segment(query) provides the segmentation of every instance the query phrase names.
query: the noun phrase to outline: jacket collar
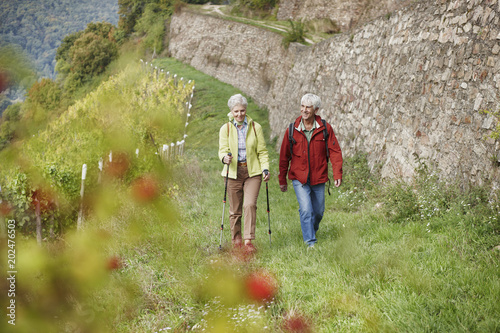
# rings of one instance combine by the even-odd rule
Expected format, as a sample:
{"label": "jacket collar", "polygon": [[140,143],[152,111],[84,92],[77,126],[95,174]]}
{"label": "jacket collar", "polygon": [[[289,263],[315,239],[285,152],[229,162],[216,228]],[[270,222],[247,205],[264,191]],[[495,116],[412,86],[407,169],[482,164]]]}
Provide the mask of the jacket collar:
{"label": "jacket collar", "polygon": [[[300,125],[302,120],[302,116],[299,116],[295,121],[295,122],[294,126],[297,131],[301,131],[301,127]],[[315,115],[316,127],[316,129],[318,129],[323,126],[321,121],[321,117],[317,115]]]}

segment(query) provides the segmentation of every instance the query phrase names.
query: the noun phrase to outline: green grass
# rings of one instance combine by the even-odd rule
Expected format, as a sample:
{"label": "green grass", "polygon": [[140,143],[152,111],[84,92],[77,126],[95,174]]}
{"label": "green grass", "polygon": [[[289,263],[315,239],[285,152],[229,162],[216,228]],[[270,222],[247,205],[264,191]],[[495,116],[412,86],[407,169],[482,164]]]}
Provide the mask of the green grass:
{"label": "green grass", "polygon": [[[308,250],[302,241],[297,205],[293,190],[281,194],[277,181],[278,155],[269,145],[272,178],[269,185],[272,246],[269,242],[265,185],[261,189],[258,201],[257,238],[255,242],[258,252],[254,259],[247,262],[237,261],[229,252],[230,245],[227,206],[222,251],[218,251],[224,186],[220,172],[222,166],[217,158],[218,128],[227,121],[227,98],[239,91],[174,60],[161,58],[156,65],[196,82],[196,86],[186,154],[173,170],[172,185],[178,187],[175,197],[178,206],[179,226],[172,236],[185,252],[179,259],[183,262],[181,273],[165,274],[165,251],[174,251],[175,246],[154,255],[135,253],[131,258],[137,265],[126,274],[145,274],[143,284],[156,286],[144,293],[144,298],[158,306],[151,306],[132,321],[121,322],[119,332],[151,332],[168,327],[182,331],[195,327],[214,325],[213,332],[251,332],[259,331],[280,332],[287,318],[301,316],[317,332],[496,332],[500,330],[500,282],[499,253],[491,249],[500,243],[498,213],[489,202],[479,201],[474,208],[457,202],[448,202],[449,208],[437,215],[422,219],[418,214],[406,214],[403,220],[390,219],[386,208],[377,204],[401,192],[380,191],[378,183],[361,191],[352,180],[326,198],[326,211],[317,236],[319,241],[314,249]],[[279,287],[275,299],[264,307],[254,307],[242,296],[241,283],[247,273],[264,270],[275,277]],[[262,124],[269,134],[266,111],[249,102],[248,114]],[[346,160],[346,169],[355,173],[361,163],[358,159]],[[152,245],[161,240],[161,228],[151,230]]]}

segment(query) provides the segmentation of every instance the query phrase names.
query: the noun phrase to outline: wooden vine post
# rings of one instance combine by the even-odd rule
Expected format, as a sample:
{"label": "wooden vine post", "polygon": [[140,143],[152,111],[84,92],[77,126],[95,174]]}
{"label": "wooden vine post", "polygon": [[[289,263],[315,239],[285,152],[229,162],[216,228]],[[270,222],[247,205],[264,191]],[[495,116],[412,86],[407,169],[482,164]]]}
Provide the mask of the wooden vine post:
{"label": "wooden vine post", "polygon": [[87,165],[83,164],[82,168],[81,187],[80,195],[81,197],[80,208],[78,216],[77,225],[77,230],[80,231],[83,227],[83,204],[84,188],[85,184],[84,183],[86,177],[87,169]]}

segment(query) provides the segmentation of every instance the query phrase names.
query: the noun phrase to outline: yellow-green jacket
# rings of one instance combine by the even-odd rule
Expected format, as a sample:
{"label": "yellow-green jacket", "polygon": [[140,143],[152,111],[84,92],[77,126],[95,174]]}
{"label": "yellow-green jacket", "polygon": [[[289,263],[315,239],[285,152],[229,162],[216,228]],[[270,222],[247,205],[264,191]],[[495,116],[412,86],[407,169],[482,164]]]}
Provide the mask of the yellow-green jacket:
{"label": "yellow-green jacket", "polygon": [[[249,176],[251,177],[262,174],[265,169],[269,170],[269,159],[265,141],[261,125],[255,122],[246,114],[248,125],[246,143],[247,165]],[[220,162],[231,151],[233,158],[229,166],[229,178],[233,179],[237,178],[238,137],[237,130],[232,122],[232,118],[229,113],[230,122],[225,124],[220,128],[219,137],[219,151],[218,153]],[[227,172],[227,165],[225,163],[221,175],[225,177]]]}

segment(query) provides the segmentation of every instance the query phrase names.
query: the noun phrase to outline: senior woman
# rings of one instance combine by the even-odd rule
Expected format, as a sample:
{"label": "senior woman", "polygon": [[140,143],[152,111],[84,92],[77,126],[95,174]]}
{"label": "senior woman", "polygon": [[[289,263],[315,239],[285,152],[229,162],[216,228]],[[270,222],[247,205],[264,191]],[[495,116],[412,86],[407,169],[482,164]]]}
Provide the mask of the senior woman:
{"label": "senior woman", "polygon": [[[251,241],[255,239],[257,200],[262,180],[267,182],[269,178],[269,158],[261,125],[252,120],[246,113],[248,104],[246,98],[239,93],[230,97],[228,101],[229,113],[229,122],[220,127],[219,138],[219,148],[218,155],[224,166],[221,174],[225,177],[229,166],[228,181],[228,198],[230,207],[229,214],[232,242],[234,246],[241,246],[244,239],[245,250],[252,252],[256,250]],[[244,225],[243,234],[241,229],[242,211],[244,218]]]}

